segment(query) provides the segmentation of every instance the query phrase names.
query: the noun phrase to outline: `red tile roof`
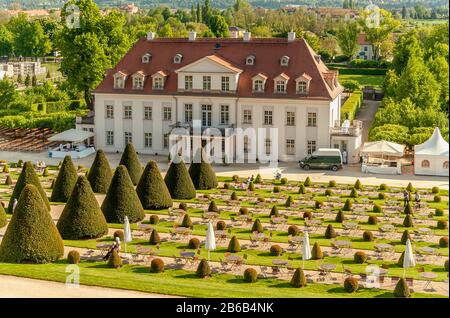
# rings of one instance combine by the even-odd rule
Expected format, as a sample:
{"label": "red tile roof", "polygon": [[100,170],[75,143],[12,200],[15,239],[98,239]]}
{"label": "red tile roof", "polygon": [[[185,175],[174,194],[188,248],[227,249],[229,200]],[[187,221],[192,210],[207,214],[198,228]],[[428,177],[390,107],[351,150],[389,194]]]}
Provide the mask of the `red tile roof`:
{"label": "red tile roof", "polygon": [[[214,56],[213,59],[241,71],[237,92],[223,93],[227,96],[278,98],[313,99],[331,100],[344,90],[341,85],[331,88],[326,82],[330,72],[303,38],[290,42],[286,39],[278,38],[252,39],[246,42],[241,39],[225,38],[221,39],[209,38],[197,38],[194,42],[187,39],[165,38],[157,38],[151,41],[143,37],[135,44],[115,67],[107,72],[106,76],[93,93],[168,95],[203,95],[220,96],[220,93],[208,92],[197,93],[193,92],[178,92],[178,80],[175,71],[202,58]],[[133,90],[131,79],[126,79],[125,89],[113,89],[113,75],[119,71],[129,74],[133,74],[141,70],[146,74],[153,74],[162,70],[167,73],[164,89],[156,91],[152,90],[151,78],[146,79],[143,90]],[[282,95],[274,93],[274,78],[284,72],[288,77],[296,78],[305,73],[311,77],[308,96],[296,94],[295,81],[289,81],[287,85],[287,93]],[[265,93],[252,93],[252,77],[262,72],[268,79],[265,86]],[[255,55],[255,65],[246,65],[245,60],[248,55]],[[280,66],[280,58],[286,55],[290,57],[288,66]],[[149,52],[153,55],[149,63],[142,63],[142,56]],[[177,54],[181,54],[183,58],[181,64],[174,64],[173,57]]]}
{"label": "red tile roof", "polygon": [[358,36],[357,41],[358,45],[370,45],[370,42],[366,40],[365,34],[363,33],[362,33],[358,34]]}

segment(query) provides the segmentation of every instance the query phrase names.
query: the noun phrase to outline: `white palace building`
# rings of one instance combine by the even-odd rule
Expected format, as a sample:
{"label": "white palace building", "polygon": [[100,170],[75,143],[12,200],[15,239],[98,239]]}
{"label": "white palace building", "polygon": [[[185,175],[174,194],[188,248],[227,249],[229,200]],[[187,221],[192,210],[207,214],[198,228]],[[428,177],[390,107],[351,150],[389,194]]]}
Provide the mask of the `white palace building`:
{"label": "white palace building", "polygon": [[[245,32],[243,38],[196,38],[196,32],[190,32],[189,38],[158,38],[150,31],[146,38],[140,39],[113,69],[109,70],[104,79],[95,90],[94,122],[95,146],[109,152],[123,151],[127,142],[132,142],[139,153],[147,154],[168,155],[172,140],[169,136],[174,128],[183,127],[192,130],[192,120],[200,120],[202,131],[211,126],[224,131],[228,128],[255,128],[258,135],[258,128],[278,128],[277,140],[271,140],[268,132],[265,136],[244,137],[243,150],[236,150],[234,136],[219,137],[225,146],[224,138],[229,138],[230,149],[225,150],[230,159],[243,156],[254,147],[262,147],[267,154],[275,145],[280,161],[298,161],[318,148],[346,148],[349,154],[349,162],[353,150],[360,146],[354,139],[361,133],[348,126],[344,132],[340,126],[340,114],[342,87],[339,83],[337,72],[329,70],[304,39],[296,39],[295,32],[290,32],[287,38],[251,38],[250,32]],[[263,137],[263,143],[252,140]]]}

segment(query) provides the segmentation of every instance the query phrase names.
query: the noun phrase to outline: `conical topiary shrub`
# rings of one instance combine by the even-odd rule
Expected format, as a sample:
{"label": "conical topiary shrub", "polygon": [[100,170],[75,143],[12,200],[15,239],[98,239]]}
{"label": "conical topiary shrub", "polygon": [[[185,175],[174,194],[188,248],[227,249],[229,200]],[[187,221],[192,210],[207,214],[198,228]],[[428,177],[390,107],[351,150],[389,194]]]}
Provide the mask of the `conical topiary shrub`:
{"label": "conical topiary shrub", "polygon": [[260,174],[257,174],[256,179],[255,177],[254,183],[258,184],[262,182],[262,179]]}
{"label": "conical topiary shrub", "polygon": [[7,222],[7,218],[6,213],[4,209],[2,204],[0,204],[0,228],[4,228],[2,227],[6,226]]}
{"label": "conical topiary shrub", "polygon": [[149,161],[145,168],[139,181],[136,188],[136,191],[144,209],[153,210],[159,210],[168,208],[173,206],[173,202],[169,191],[161,175],[156,162],[154,161]]}
{"label": "conical topiary shrub", "polygon": [[211,275],[211,271],[208,263],[206,259],[202,259],[199,264],[196,271],[196,276],[200,278],[204,278],[212,276]]}
{"label": "conical topiary shrub", "polygon": [[355,198],[359,197],[358,196],[358,193],[356,189],[354,188],[353,187],[350,193],[350,197]]}
{"label": "conical topiary shrub", "polygon": [[116,170],[112,179],[109,189],[101,207],[106,219],[110,223],[123,223],[125,215],[127,216],[131,224],[142,220],[145,216],[143,207],[135,190],[132,182],[128,174],[126,167],[120,164]]}
{"label": "conical topiary shrub", "polygon": [[251,191],[255,191],[255,187],[253,182],[250,182],[248,186],[248,190]]}
{"label": "conical topiary shrub", "polygon": [[9,167],[9,165],[5,164],[3,167],[3,171],[1,172],[5,173],[9,173],[10,172]]}
{"label": "conical topiary shrub", "polygon": [[108,226],[105,218],[88,181],[85,176],[80,176],[77,181],[74,187],[71,195],[57,223],[57,227],[62,238],[72,240],[94,238],[100,237],[108,232]]}
{"label": "conical topiary shrub", "polygon": [[306,188],[304,184],[300,184],[298,194],[306,194]]}
{"label": "conical topiary shrub", "polygon": [[404,258],[405,252],[403,251],[400,256],[397,262],[397,264],[399,267],[403,267]]}
{"label": "conical topiary shrub", "polygon": [[413,208],[411,204],[409,203],[408,202],[404,209],[404,214],[410,214],[412,215],[414,211],[413,212]]}
{"label": "conical topiary shrub", "polygon": [[312,185],[312,183],[310,177],[308,176],[305,180],[303,184],[304,184],[304,186],[308,187]]}
{"label": "conical topiary shrub", "polygon": [[237,253],[241,251],[240,244],[236,236],[233,236],[230,241],[227,250],[227,252],[233,253]]}
{"label": "conical topiary shrub", "polygon": [[287,207],[291,207],[291,205],[292,205],[294,201],[292,197],[293,196],[288,196],[287,201],[286,199],[285,206]]}
{"label": "conical topiary shrub", "polygon": [[239,200],[238,199],[237,193],[233,191],[231,195],[230,200],[235,201]]}
{"label": "conical topiary shrub", "polygon": [[275,204],[272,208],[269,216],[271,217],[273,216],[277,217],[279,216],[279,212],[277,207]]}
{"label": "conical topiary shrub", "polygon": [[306,277],[302,269],[301,268],[297,268],[294,273],[290,283],[292,287],[296,288],[305,287],[307,284]]}
{"label": "conical topiary shrub", "polygon": [[38,189],[33,184],[28,184],[23,189],[21,193],[14,213],[7,228],[0,246],[0,262],[17,263],[27,262],[36,263],[45,263],[55,261],[64,255],[64,247],[62,239],[43,201]]}
{"label": "conical topiary shrub", "polygon": [[357,179],[354,185],[354,188],[358,190],[361,190],[362,189],[362,185],[359,179]]}
{"label": "conical topiary shrub", "polygon": [[183,218],[182,222],[180,226],[183,227],[189,228],[193,228],[193,224],[188,214],[185,214]]}
{"label": "conical topiary shrub", "polygon": [[408,230],[405,230],[402,235],[401,239],[401,243],[404,245],[406,245],[407,240],[410,239],[411,239],[411,238],[410,234]]}
{"label": "conical topiary shrub", "polygon": [[412,227],[414,226],[412,216],[409,214],[407,214],[404,219],[403,224],[404,227]]}
{"label": "conical topiary shrub", "polygon": [[73,164],[71,156],[65,156],[64,160],[63,160],[61,168],[56,179],[53,184],[52,190],[51,201],[54,202],[67,202],[78,179],[77,172]]}
{"label": "conical topiary shrub", "polygon": [[138,157],[135,149],[132,143],[127,143],[127,144],[122,155],[120,160],[119,165],[124,165],[127,169],[131,179],[134,185],[136,185],[141,177],[142,173],[142,167],[140,161]]}
{"label": "conical topiary shrub", "polygon": [[332,225],[330,224],[329,224],[326,229],[325,234],[325,238],[329,239],[334,238],[337,236],[337,235]]}
{"label": "conical topiary shrub", "polygon": [[90,183],[93,191],[96,193],[106,194],[109,188],[112,178],[112,172],[108,161],[104,152],[100,149],[101,150],[97,150],[96,156],[87,176],[88,180]]}
{"label": "conical topiary shrub", "polygon": [[211,201],[208,207],[208,212],[219,212],[219,210],[215,202],[216,201]]}
{"label": "conical topiary shrub", "polygon": [[153,229],[150,236],[149,241],[150,245],[156,245],[160,244],[161,240],[160,239],[159,233],[154,229]]}
{"label": "conical topiary shrub", "polygon": [[24,163],[21,174],[20,175],[15,186],[9,202],[8,208],[8,212],[11,214],[12,213],[14,200],[19,198],[23,189],[24,189],[27,184],[31,184],[35,186],[40,194],[43,201],[47,209],[50,210],[50,204],[46,194],[39,181],[39,179],[34,170],[32,163],[28,161]]}
{"label": "conical topiary shrub", "polygon": [[406,281],[404,278],[400,278],[394,290],[394,296],[397,298],[409,298],[410,296],[410,291]]}
{"label": "conical topiary shrub", "polygon": [[9,186],[13,185],[13,181],[10,175],[7,175],[5,181],[5,183],[4,184]]}
{"label": "conical topiary shrub", "polygon": [[352,211],[352,202],[348,197],[344,205],[343,210],[344,211]]}
{"label": "conical topiary shrub", "polygon": [[344,220],[345,219],[344,214],[340,209],[336,215],[335,220],[338,223],[342,223]]}
{"label": "conical topiary shrub", "polygon": [[197,162],[192,162],[189,168],[189,174],[193,184],[194,184],[195,189],[200,190],[204,190],[213,189],[217,188],[218,184],[217,178],[215,172],[210,163],[205,160],[205,155],[203,154],[203,150],[201,150],[201,155],[197,155],[194,161],[199,161]]}
{"label": "conical topiary shrub", "polygon": [[406,188],[406,190],[410,192],[414,192],[415,190],[415,189],[412,184],[413,183],[409,182]]}
{"label": "conical topiary shrub", "polygon": [[254,232],[263,233],[263,227],[259,219],[256,219],[253,224],[251,231],[252,233]]}
{"label": "conical topiary shrub", "polygon": [[181,159],[179,163],[172,162],[165,176],[164,180],[171,195],[172,199],[187,200],[195,198],[196,194],[194,185],[183,161]]}
{"label": "conical topiary shrub", "polygon": [[321,250],[320,246],[318,242],[315,242],[311,251],[311,259],[315,260],[322,259],[323,259],[323,252]]}
{"label": "conical topiary shrub", "polygon": [[108,262],[108,267],[113,268],[120,268],[122,265],[122,261],[117,252],[115,251],[117,250],[113,250],[109,257]]}

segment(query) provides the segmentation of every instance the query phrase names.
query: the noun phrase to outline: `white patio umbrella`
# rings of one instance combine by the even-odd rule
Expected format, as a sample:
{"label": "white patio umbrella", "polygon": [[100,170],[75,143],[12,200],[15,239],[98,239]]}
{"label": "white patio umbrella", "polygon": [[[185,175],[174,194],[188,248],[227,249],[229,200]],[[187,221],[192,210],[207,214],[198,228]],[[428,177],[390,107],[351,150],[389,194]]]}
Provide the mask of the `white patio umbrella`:
{"label": "white patio umbrella", "polygon": [[126,253],[126,244],[127,242],[131,242],[132,240],[131,230],[129,220],[127,216],[125,216],[124,219],[124,235],[125,251]]}
{"label": "white patio umbrella", "polygon": [[406,247],[404,255],[403,264],[404,271],[403,276],[405,276],[406,268],[410,268],[415,266],[416,265],[413,252],[411,242],[409,238],[406,243]]}
{"label": "white patio umbrella", "polygon": [[307,260],[311,259],[311,250],[310,245],[308,232],[306,230],[304,233],[302,251],[302,263],[303,261],[302,269],[304,269],[305,260]]}
{"label": "white patio umbrella", "polygon": [[206,250],[208,250],[208,262],[210,258],[210,252],[211,250],[215,250],[216,246],[215,234],[213,228],[212,223],[210,222],[208,222],[207,227],[206,239],[205,246]]}

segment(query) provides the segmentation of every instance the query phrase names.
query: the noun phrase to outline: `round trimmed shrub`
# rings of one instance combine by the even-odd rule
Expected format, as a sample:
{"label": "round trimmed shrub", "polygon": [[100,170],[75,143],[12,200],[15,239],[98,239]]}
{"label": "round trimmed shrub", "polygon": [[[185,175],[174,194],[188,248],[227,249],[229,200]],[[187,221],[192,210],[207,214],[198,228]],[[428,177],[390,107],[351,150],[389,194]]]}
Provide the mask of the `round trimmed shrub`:
{"label": "round trimmed shrub", "polygon": [[183,202],[182,201],[179,205],[179,209],[186,211],[188,210],[188,206],[187,203]]}
{"label": "round trimmed shrub", "polygon": [[379,224],[378,223],[378,218],[376,216],[370,215],[372,216],[369,216],[368,220],[368,224],[373,225]]}
{"label": "round trimmed shrub", "polygon": [[305,211],[303,214],[303,219],[305,220],[307,219],[311,220],[313,216],[311,211]]}
{"label": "round trimmed shrub", "polygon": [[305,179],[305,180],[303,184],[304,184],[304,186],[308,187],[312,185],[312,182],[309,176]]}
{"label": "round trimmed shrub", "polygon": [[352,293],[357,291],[359,287],[359,285],[358,280],[354,277],[347,277],[344,281],[344,290],[348,293]]}
{"label": "round trimmed shrub", "polygon": [[99,149],[89,171],[87,178],[91,185],[92,189],[95,193],[99,193],[106,194],[107,192],[113,176],[109,163],[103,150]]}
{"label": "round trimmed shrub", "polygon": [[121,230],[116,230],[113,234],[114,241],[117,237],[121,240],[119,241],[123,242],[124,240],[124,232]]}
{"label": "round trimmed shrub", "polygon": [[447,237],[441,237],[439,241],[439,246],[442,248],[448,248],[449,246],[449,238]]}
{"label": "round trimmed shrub", "polygon": [[325,196],[332,196],[333,194],[332,190],[330,189],[326,189],[324,193]]}
{"label": "round trimmed shrub", "polygon": [[359,179],[357,179],[354,185],[354,188],[358,190],[361,190],[362,189],[362,185]]}
{"label": "round trimmed shrub", "polygon": [[237,175],[233,175],[232,177],[232,181],[237,182],[239,181],[239,176]]}
{"label": "round trimmed shrub", "polygon": [[364,231],[363,234],[363,240],[367,242],[369,242],[373,241],[374,237],[372,232],[370,231]]}
{"label": "round trimmed shrub", "polygon": [[70,250],[72,251],[69,251],[67,258],[69,264],[78,264],[80,260],[80,256],[79,252],[75,250]]}
{"label": "round trimmed shrub", "polygon": [[411,204],[409,203],[405,206],[404,210],[404,214],[413,214],[413,209]]}
{"label": "round trimmed shrub", "polygon": [[244,207],[240,207],[238,214],[241,215],[247,215],[248,213],[248,208]]}
{"label": "round trimmed shrub", "polygon": [[104,215],[97,201],[94,193],[89,182],[85,176],[79,176],[74,186],[71,194],[60,216],[56,225],[62,238],[72,240],[94,238],[100,237],[108,232],[108,226]]}
{"label": "round trimmed shrub", "polygon": [[277,207],[278,206],[274,205],[271,210],[270,214],[269,215],[270,217],[274,216],[277,217],[279,216],[279,212]]}
{"label": "round trimmed shrub", "polygon": [[409,214],[407,214],[404,219],[403,224],[404,227],[413,227],[414,225],[412,216]]}
{"label": "round trimmed shrub", "polygon": [[435,186],[433,186],[431,190],[431,193],[436,194],[438,194],[440,190],[439,187]]}
{"label": "round trimmed shrub", "polygon": [[335,220],[335,222],[340,223],[342,223],[343,222],[345,218],[344,214],[340,209],[336,215]]}
{"label": "round trimmed shrub", "polygon": [[321,250],[320,246],[318,242],[315,242],[312,249],[311,254],[311,259],[315,260],[322,259],[323,259],[323,252]]}
{"label": "round trimmed shrub", "polygon": [[299,228],[295,225],[290,225],[288,228],[288,235],[295,236],[297,236],[300,232]]}
{"label": "round trimmed shrub", "polygon": [[206,259],[202,259],[199,264],[196,271],[196,276],[200,278],[210,277],[211,275],[211,271],[208,263]]}
{"label": "round trimmed shrub", "polygon": [[378,192],[378,199],[385,200],[387,197],[388,196],[384,193],[380,192],[379,194]]}
{"label": "round trimmed shrub", "polygon": [[366,262],[367,258],[366,254],[362,251],[357,251],[354,255],[354,262],[357,264],[362,264]]}
{"label": "round trimmed shrub", "polygon": [[378,204],[374,204],[373,207],[373,212],[380,213],[384,212],[383,211],[383,210],[382,206]]}
{"label": "round trimmed shrub", "polygon": [[227,250],[227,252],[233,253],[237,253],[241,251],[240,244],[236,236],[233,236],[230,241]]}
{"label": "round trimmed shrub", "polygon": [[251,231],[252,233],[254,232],[263,233],[263,227],[259,219],[256,219],[253,224]]}
{"label": "round trimmed shrub", "polygon": [[279,186],[274,186],[273,189],[273,193],[280,193],[281,190]]}
{"label": "round trimmed shrub", "polygon": [[158,233],[155,229],[153,229],[150,236],[149,241],[150,245],[159,245],[161,241]]}
{"label": "round trimmed shrub", "polygon": [[208,212],[217,212],[215,213],[219,212],[219,210],[215,202],[216,201],[211,201],[208,207]]}
{"label": "round trimmed shrub", "polygon": [[329,224],[326,229],[325,234],[325,238],[329,239],[334,238],[337,236],[337,235],[332,225],[330,224]]}
{"label": "round trimmed shrub", "polygon": [[232,192],[230,199],[233,201],[237,201],[238,199],[237,193],[236,192]]}
{"label": "round trimmed shrub", "polygon": [[386,184],[382,183],[383,184],[380,184],[378,189],[381,191],[385,191],[388,190],[388,186]]}
{"label": "round trimmed shrub", "polygon": [[174,160],[170,165],[165,176],[164,180],[172,198],[173,199],[183,200],[187,200],[195,198],[196,194],[195,187],[187,169],[184,162],[180,159],[177,164]]}
{"label": "round trimmed shrub", "polygon": [[305,194],[306,192],[306,188],[304,184],[300,184],[298,192],[298,194]]}
{"label": "round trimmed shrub", "polygon": [[358,196],[358,193],[356,189],[354,188],[353,187],[350,193],[350,197],[355,198],[359,197]]}
{"label": "round trimmed shrub", "polygon": [[244,281],[248,283],[253,283],[257,281],[257,273],[255,269],[253,268],[248,268],[244,271],[243,278],[244,276]]}
{"label": "round trimmed shrub", "polygon": [[283,178],[280,179],[280,183],[283,185],[287,184],[288,183],[288,179],[283,177]]}
{"label": "round trimmed shrub", "polygon": [[189,174],[195,189],[200,190],[204,190],[213,189],[217,188],[218,184],[217,178],[214,170],[210,163],[205,160],[204,150],[200,150],[200,157],[197,153],[198,160],[193,160],[198,162],[192,162],[189,168]]}
{"label": "round trimmed shrub", "polygon": [[282,248],[278,245],[272,245],[270,248],[270,254],[273,256],[280,256],[282,253]]}
{"label": "round trimmed shrub", "polygon": [[115,251],[117,250],[113,250],[109,257],[108,262],[108,267],[113,268],[120,268],[122,265],[122,261],[117,252]]}
{"label": "round trimmed shrub", "polygon": [[17,168],[22,168],[23,164],[23,160],[21,159],[19,159],[17,163]]}
{"label": "round trimmed shrub", "polygon": [[7,175],[5,181],[5,183],[4,184],[9,186],[13,185],[13,181],[10,175]]}
{"label": "round trimmed shrub", "polygon": [[438,220],[437,223],[437,229],[446,229],[448,228],[448,224],[446,220]]}
{"label": "round trimmed shrub", "polygon": [[307,286],[307,282],[306,277],[302,269],[301,268],[297,268],[294,273],[290,283],[292,287],[297,288],[299,288]]}
{"label": "round trimmed shrub", "polygon": [[440,195],[435,195],[433,199],[434,202],[441,202],[441,200],[442,200]]}
{"label": "round trimmed shrub", "polygon": [[323,206],[323,202],[316,200],[315,201],[314,205],[315,209],[319,209]]}
{"label": "round trimmed shrub", "polygon": [[413,186],[411,182],[409,182],[406,188],[407,191],[411,192],[415,192],[415,188]]}
{"label": "round trimmed shrub", "polygon": [[216,229],[219,230],[225,230],[226,228],[226,223],[224,221],[220,220],[216,223]]}
{"label": "round trimmed shrub", "polygon": [[192,229],[193,228],[193,224],[188,214],[185,214],[182,221],[181,225],[180,225],[181,227],[190,228]]}
{"label": "round trimmed shrub", "polygon": [[160,273],[164,271],[164,267],[165,265],[163,260],[159,258],[156,258],[152,260],[150,266],[150,272],[155,273]]}
{"label": "round trimmed shrub", "polygon": [[408,230],[404,230],[403,234],[402,232],[401,243],[404,245],[406,245],[407,240],[410,239],[411,241],[411,237],[410,234]]}
{"label": "round trimmed shrub", "polygon": [[190,239],[188,245],[188,249],[198,249],[200,247],[200,243],[199,239],[194,237]]}
{"label": "round trimmed shrub", "polygon": [[343,211],[352,211],[352,200],[351,200],[347,198],[343,208]]}
{"label": "round trimmed shrub", "polygon": [[149,219],[149,223],[153,225],[157,225],[159,222],[159,216],[157,215],[151,215]]}
{"label": "round trimmed shrub", "polygon": [[328,184],[328,187],[336,187],[336,185],[337,185],[335,180],[330,180]]}
{"label": "round trimmed shrub", "polygon": [[435,209],[435,211],[434,215],[440,217],[444,216],[444,210],[440,208],[436,208],[438,209]]}
{"label": "round trimmed shrub", "polygon": [[137,185],[141,177],[142,173],[142,167],[140,161],[138,157],[135,149],[132,143],[127,143],[127,144],[121,157],[119,164],[125,166],[127,169],[133,184]]}
{"label": "round trimmed shrub", "polygon": [[404,278],[400,278],[400,279],[396,285],[395,289],[394,290],[394,296],[397,298],[409,298],[410,296],[410,291],[405,279]]}
{"label": "round trimmed shrub", "polygon": [[255,187],[253,182],[250,182],[248,186],[248,190],[251,191],[255,191]]}
{"label": "round trimmed shrub", "polygon": [[[169,191],[162,177],[157,164],[155,161],[149,161],[141,175],[136,187],[136,191],[142,205],[144,209],[151,210],[158,210],[165,209],[169,208],[173,206],[173,202]],[[187,211],[187,205],[185,210],[182,206],[186,205],[186,203],[180,203],[179,208]]]}

